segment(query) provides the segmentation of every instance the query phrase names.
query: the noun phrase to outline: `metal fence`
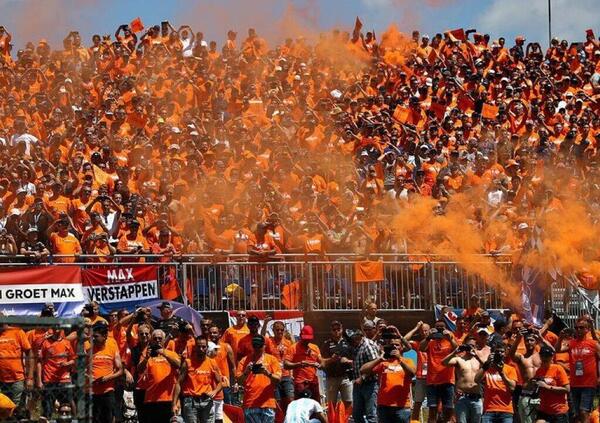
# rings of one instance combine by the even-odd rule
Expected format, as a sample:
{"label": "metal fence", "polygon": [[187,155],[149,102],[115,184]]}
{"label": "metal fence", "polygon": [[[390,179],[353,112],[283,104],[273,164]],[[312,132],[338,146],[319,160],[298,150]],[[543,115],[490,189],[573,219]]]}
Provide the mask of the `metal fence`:
{"label": "metal fence", "polygon": [[[216,256],[207,254],[174,256],[167,259],[156,255],[136,256],[115,255],[101,262],[94,256],[79,256],[74,263],[72,258],[56,256],[50,262],[39,265],[78,265],[84,268],[112,266],[137,266],[151,264],[157,266],[159,283],[175,278],[180,285],[183,300],[201,311],[220,311],[244,308],[251,310],[362,310],[367,302],[374,300],[382,310],[432,310],[437,303],[458,308],[467,308],[471,297],[475,295],[480,298],[481,306],[490,309],[498,309],[513,305],[518,299],[501,285],[485,280],[477,270],[478,261],[487,266],[493,261],[495,270],[499,272],[497,280],[510,280],[511,265],[510,256],[474,256],[469,266],[438,256],[391,254],[373,254],[368,257],[349,254],[330,254],[325,257],[310,255],[281,255],[271,258],[269,262],[254,262],[246,255]],[[570,322],[585,311],[599,317],[598,296],[581,290],[573,279],[559,278],[546,291],[546,305]],[[382,261],[384,279],[374,282],[356,283],[355,263],[369,259]],[[13,257],[10,263],[1,263],[1,268],[31,266],[20,257]]]}

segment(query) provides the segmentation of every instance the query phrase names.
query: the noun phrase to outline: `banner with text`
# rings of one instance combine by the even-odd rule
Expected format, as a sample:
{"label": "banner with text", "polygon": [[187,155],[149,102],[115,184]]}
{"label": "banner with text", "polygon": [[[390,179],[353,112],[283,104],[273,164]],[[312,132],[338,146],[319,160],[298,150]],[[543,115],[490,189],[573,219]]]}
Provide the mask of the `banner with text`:
{"label": "banner with text", "polygon": [[149,266],[115,267],[104,267],[96,269],[86,269],[82,271],[82,276],[84,295],[88,301],[96,301],[100,304],[101,314],[116,309],[133,309],[141,302],[153,299],[159,298],[159,290],[156,266],[148,265]]}
{"label": "banner with text", "polygon": [[46,303],[54,303],[57,316],[66,317],[78,315],[81,311],[85,302],[81,281],[81,269],[77,266],[42,266],[18,270],[9,270],[0,272],[0,311],[7,315],[39,315]]}

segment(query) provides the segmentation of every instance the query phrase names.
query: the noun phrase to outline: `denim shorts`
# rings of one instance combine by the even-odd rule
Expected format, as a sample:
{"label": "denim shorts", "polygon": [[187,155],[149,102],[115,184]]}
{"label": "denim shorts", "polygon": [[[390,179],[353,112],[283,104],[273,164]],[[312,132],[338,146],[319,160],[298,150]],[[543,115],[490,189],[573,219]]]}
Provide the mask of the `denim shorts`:
{"label": "denim shorts", "polygon": [[593,408],[593,404],[596,391],[595,388],[589,387],[571,387],[571,393],[573,405],[573,409],[576,414],[582,411],[587,412],[591,412]]}
{"label": "denim shorts", "polygon": [[439,402],[443,403],[442,404],[443,408],[448,409],[454,409],[454,384],[441,384],[439,385],[427,385],[427,400],[428,408],[437,408]]}
{"label": "denim shorts", "polygon": [[244,411],[245,419],[246,423],[274,423],[275,419],[275,410],[268,408],[245,408]]}
{"label": "denim shorts", "polygon": [[274,394],[276,400],[279,401],[284,398],[294,399],[294,386],[292,378],[288,376],[284,376],[280,381],[276,387]]}

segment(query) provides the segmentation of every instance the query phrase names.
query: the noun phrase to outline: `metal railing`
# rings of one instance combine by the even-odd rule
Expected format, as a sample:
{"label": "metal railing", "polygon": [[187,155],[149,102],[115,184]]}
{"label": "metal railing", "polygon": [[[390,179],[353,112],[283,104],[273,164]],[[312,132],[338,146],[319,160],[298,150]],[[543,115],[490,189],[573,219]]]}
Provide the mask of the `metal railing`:
{"label": "metal railing", "polygon": [[[474,294],[481,298],[483,308],[500,309],[516,302],[505,289],[495,287],[476,272],[465,270],[477,268],[478,261],[489,264],[492,260],[500,273],[506,273],[502,279],[507,281],[512,264],[509,256],[475,255],[469,267],[441,256],[377,253],[367,257],[353,254],[329,254],[325,256],[297,254],[273,256],[268,263],[252,261],[249,255],[216,256],[209,254],[183,255],[168,257],[153,255],[115,255],[108,258],[85,255],[75,257],[55,256],[40,265],[77,265],[83,268],[93,268],[109,266],[136,266],[152,264],[157,266],[159,284],[170,278],[176,278],[181,287],[182,300],[201,311],[220,311],[244,308],[251,310],[362,310],[368,301],[375,301],[381,310],[432,310],[437,303],[465,309]],[[581,289],[575,280],[560,277],[548,290],[545,303],[570,324],[586,310],[599,320],[598,296]],[[355,264],[368,258],[382,260],[383,280],[375,282],[356,283]],[[0,268],[32,266],[20,255],[0,264]]]}

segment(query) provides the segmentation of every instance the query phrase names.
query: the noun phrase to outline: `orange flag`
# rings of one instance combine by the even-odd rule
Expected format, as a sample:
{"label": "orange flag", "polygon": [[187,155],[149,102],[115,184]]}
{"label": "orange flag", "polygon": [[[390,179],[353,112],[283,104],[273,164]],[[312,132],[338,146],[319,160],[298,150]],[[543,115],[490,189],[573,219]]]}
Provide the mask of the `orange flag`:
{"label": "orange flag", "polygon": [[130,22],[129,27],[132,32],[136,33],[142,31],[144,28],[144,26],[142,22],[140,17],[137,17]]}
{"label": "orange flag", "polygon": [[436,116],[439,120],[443,120],[446,110],[446,106],[438,103],[432,102],[430,106],[430,110],[434,112]]}
{"label": "orange flag", "polygon": [[394,112],[393,117],[400,122],[405,123],[407,122],[409,117],[410,111],[407,107],[397,106]]}
{"label": "orange flag", "polygon": [[357,283],[376,282],[384,280],[383,261],[363,261],[361,262],[357,262],[354,264],[355,276],[355,280]]}
{"label": "orange flag", "polygon": [[486,119],[489,119],[493,120],[497,118],[496,117],[498,113],[499,108],[496,106],[486,103],[483,104],[482,113],[482,117]]}
{"label": "orange flag", "polygon": [[301,297],[301,293],[300,284],[298,281],[294,281],[285,285],[284,285],[281,291],[281,302],[283,306],[287,309],[298,309]]}

